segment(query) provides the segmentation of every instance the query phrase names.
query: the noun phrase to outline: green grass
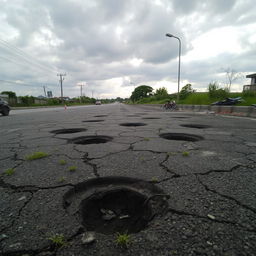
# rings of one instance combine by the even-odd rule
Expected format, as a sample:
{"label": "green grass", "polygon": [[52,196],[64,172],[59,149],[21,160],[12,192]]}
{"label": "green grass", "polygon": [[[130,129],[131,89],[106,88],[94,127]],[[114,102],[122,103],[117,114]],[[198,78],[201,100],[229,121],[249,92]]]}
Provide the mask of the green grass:
{"label": "green grass", "polygon": [[159,181],[156,177],[152,177],[151,182],[153,183],[157,183]]}
{"label": "green grass", "polygon": [[[191,94],[185,99],[179,101],[179,104],[198,105],[209,105],[217,101],[223,100],[226,98],[210,98],[208,92],[197,92]],[[239,106],[251,106],[252,104],[256,104],[256,93],[252,92],[243,93],[241,92],[239,93],[230,93],[229,92],[228,97],[234,98],[232,97],[241,97],[244,101],[241,103],[236,105]],[[153,96],[151,97],[144,98],[136,102],[136,104],[164,104],[169,100],[175,99],[176,101],[176,98],[171,97],[169,98],[157,100],[156,97]]]}
{"label": "green grass", "polygon": [[70,172],[75,172],[77,170],[77,166],[70,166],[69,169]]}
{"label": "green grass", "polygon": [[39,159],[44,158],[50,155],[44,152],[36,152],[30,155],[28,155],[24,158],[29,161],[30,161]]}
{"label": "green grass", "polygon": [[129,244],[131,240],[131,236],[127,234],[122,234],[118,233],[116,239],[116,244],[122,248],[127,249]]}
{"label": "green grass", "polygon": [[62,183],[66,181],[66,177],[62,176],[64,177],[62,177],[58,180],[61,184]]}
{"label": "green grass", "polygon": [[67,245],[67,242],[64,236],[65,235],[59,234],[55,234],[53,235],[47,239],[51,241],[52,241],[52,242],[55,246],[60,247]]}
{"label": "green grass", "polygon": [[59,159],[59,164],[62,165],[66,165],[67,164],[66,160],[61,159],[60,161]]}
{"label": "green grass", "polygon": [[14,168],[10,168],[6,170],[5,169],[4,174],[5,174],[9,176],[13,175],[15,173],[15,169]]}
{"label": "green grass", "polygon": [[150,139],[146,137],[142,140],[146,141],[150,141]]}
{"label": "green grass", "polygon": [[189,152],[185,151],[183,153],[182,151],[182,156],[186,156],[185,157],[189,156]]}

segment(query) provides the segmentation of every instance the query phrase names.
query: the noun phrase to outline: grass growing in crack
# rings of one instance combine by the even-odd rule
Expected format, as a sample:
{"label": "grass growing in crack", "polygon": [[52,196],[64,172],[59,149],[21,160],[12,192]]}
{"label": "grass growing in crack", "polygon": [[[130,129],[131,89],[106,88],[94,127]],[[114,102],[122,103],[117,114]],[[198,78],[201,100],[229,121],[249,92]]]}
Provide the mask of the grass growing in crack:
{"label": "grass growing in crack", "polygon": [[61,183],[66,181],[66,176],[65,178],[64,176],[60,178],[59,181]]}
{"label": "grass growing in crack", "polygon": [[124,249],[127,249],[129,244],[131,240],[131,236],[125,233],[123,234],[118,233],[116,239],[116,244],[119,246]]}
{"label": "grass growing in crack", "polygon": [[63,159],[61,159],[60,161],[59,159],[59,164],[62,165],[66,165],[67,163],[67,161]]}
{"label": "grass growing in crack", "polygon": [[158,181],[159,180],[155,177],[152,177],[151,182],[153,183],[157,183]]}
{"label": "grass growing in crack", "polygon": [[75,172],[77,170],[77,166],[70,166],[69,169],[70,172]]}
{"label": "grass growing in crack", "polygon": [[146,137],[145,136],[144,141],[150,141],[150,139]]}
{"label": "grass growing in crack", "polygon": [[36,152],[30,155],[28,155],[24,158],[29,161],[30,161],[39,159],[44,158],[50,155],[44,152]]}
{"label": "grass growing in crack", "polygon": [[189,156],[189,152],[185,151],[183,153],[182,151],[182,156],[186,156],[184,157]]}
{"label": "grass growing in crack", "polygon": [[15,169],[14,168],[10,168],[6,170],[5,169],[4,174],[5,174],[9,176],[13,175],[15,173]]}
{"label": "grass growing in crack", "polygon": [[47,239],[51,241],[52,241],[53,244],[57,247],[62,247],[67,245],[67,242],[64,236],[65,235],[60,234],[56,234],[58,233],[54,234]]}

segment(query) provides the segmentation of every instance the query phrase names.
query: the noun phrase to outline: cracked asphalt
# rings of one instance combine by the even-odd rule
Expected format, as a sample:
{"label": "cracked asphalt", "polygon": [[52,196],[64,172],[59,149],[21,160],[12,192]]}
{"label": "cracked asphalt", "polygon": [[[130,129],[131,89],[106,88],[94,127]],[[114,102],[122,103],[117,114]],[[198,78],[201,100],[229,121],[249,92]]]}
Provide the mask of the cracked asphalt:
{"label": "cracked asphalt", "polygon": [[[256,119],[221,116],[206,113],[184,112],[166,112],[159,108],[118,104],[109,105],[62,108],[11,111],[10,117],[0,117],[1,134],[0,167],[0,255],[36,255],[54,255],[58,256],[71,255],[158,255],[162,256],[181,255],[222,255],[226,256],[245,255],[256,255]],[[121,176],[141,179],[152,183],[170,196],[167,210],[153,218],[144,230],[130,235],[130,241],[126,249],[119,246],[116,241],[117,234],[108,235],[96,233],[94,242],[90,244],[82,244],[82,237],[87,232],[75,214],[69,214],[63,205],[63,196],[79,183],[95,178],[109,176]],[[109,136],[113,139],[105,143],[83,145],[69,143],[72,138],[94,135]],[[203,141],[166,140],[158,136],[163,133],[181,133],[203,136]],[[81,128],[87,129],[78,133],[54,134],[51,130]],[[57,234],[63,235],[66,242],[61,246],[54,245],[50,238]],[[48,153],[46,157],[30,161],[25,158],[36,152]],[[119,126],[123,123],[144,123],[146,126]],[[206,126],[200,129],[180,126],[192,124]]]}

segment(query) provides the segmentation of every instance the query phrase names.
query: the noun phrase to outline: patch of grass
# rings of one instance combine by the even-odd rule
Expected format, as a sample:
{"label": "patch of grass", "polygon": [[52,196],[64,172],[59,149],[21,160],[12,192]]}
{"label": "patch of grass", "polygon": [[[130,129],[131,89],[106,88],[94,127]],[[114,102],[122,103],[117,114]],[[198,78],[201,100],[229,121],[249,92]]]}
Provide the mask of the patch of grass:
{"label": "patch of grass", "polygon": [[189,156],[189,152],[185,151],[183,153],[182,151],[182,156],[186,156],[185,157]]}
{"label": "patch of grass", "polygon": [[153,183],[157,183],[158,181],[159,180],[155,177],[152,177],[151,182]]}
{"label": "patch of grass", "polygon": [[5,174],[9,176],[13,175],[15,173],[15,169],[14,168],[10,168],[6,170],[5,169],[4,174]]}
{"label": "patch of grass", "polygon": [[51,241],[52,241],[53,244],[57,247],[62,247],[67,245],[67,242],[64,236],[65,235],[59,234],[55,234],[51,236],[47,239]]}
{"label": "patch of grass", "polygon": [[60,161],[59,159],[59,164],[62,165],[66,165],[67,163],[67,161],[63,159],[61,159]]}
{"label": "patch of grass", "polygon": [[150,139],[146,137],[142,140],[147,141],[151,140]]}
{"label": "patch of grass", "polygon": [[66,181],[66,176],[65,178],[64,176],[60,178],[59,181],[61,183]]}
{"label": "patch of grass", "polygon": [[77,166],[70,166],[69,169],[70,172],[75,172],[77,170]]}
{"label": "patch of grass", "polygon": [[122,248],[127,249],[129,244],[131,241],[131,236],[127,234],[122,234],[118,233],[116,239],[116,244]]}
{"label": "patch of grass", "polygon": [[36,152],[30,155],[28,155],[24,158],[29,161],[30,161],[39,159],[44,158],[50,155],[44,152]]}

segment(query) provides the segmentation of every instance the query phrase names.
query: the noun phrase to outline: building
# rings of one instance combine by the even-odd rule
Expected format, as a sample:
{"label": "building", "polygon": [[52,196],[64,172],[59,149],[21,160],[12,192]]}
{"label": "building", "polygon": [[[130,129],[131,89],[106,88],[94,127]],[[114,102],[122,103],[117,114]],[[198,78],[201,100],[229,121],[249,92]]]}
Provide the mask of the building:
{"label": "building", "polygon": [[250,74],[245,77],[247,78],[251,78],[251,84],[249,85],[244,85],[243,87],[243,91],[256,91],[256,73],[252,74]]}

